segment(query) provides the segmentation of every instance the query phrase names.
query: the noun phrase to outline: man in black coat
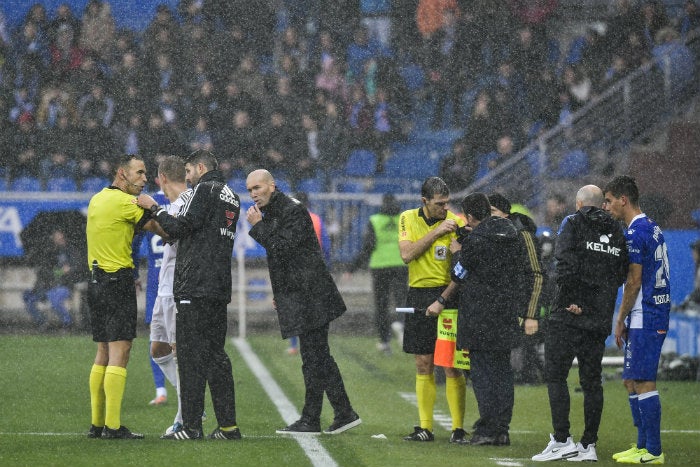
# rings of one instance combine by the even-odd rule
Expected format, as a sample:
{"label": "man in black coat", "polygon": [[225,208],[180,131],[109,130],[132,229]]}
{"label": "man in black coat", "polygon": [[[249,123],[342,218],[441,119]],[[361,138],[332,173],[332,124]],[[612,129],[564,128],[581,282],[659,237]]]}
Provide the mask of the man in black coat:
{"label": "man in black coat", "polygon": [[148,195],[142,194],[138,199],[139,206],[149,209],[170,239],[178,240],[178,251],[175,268],[173,292],[177,307],[176,322],[176,335],[183,422],[183,430],[163,435],[164,439],[184,440],[202,438],[202,415],[204,408],[206,384],[209,385],[218,426],[208,437],[212,439],[229,440],[241,440],[241,434],[236,422],[235,395],[231,362],[224,349],[227,330],[227,306],[232,294],[231,259],[240,207],[239,197],[226,185],[213,153],[199,149],[185,159],[186,180],[193,188],[192,196],[176,217],[171,215]]}
{"label": "man in black coat", "polygon": [[[546,448],[531,459],[537,461],[547,461],[568,458],[575,461],[597,461],[595,445],[603,407],[602,366],[606,338],[611,333],[613,316],[618,289],[626,278],[628,263],[626,241],[620,224],[601,208],[604,202],[603,192],[595,184],[581,187],[576,196],[577,212],[565,218],[559,230],[555,251],[557,288],[545,340],[545,372],[554,431]],[[578,359],[580,382],[584,397],[584,430],[579,443],[574,443],[570,433],[570,399],[567,381],[574,357]]]}
{"label": "man in black coat", "polygon": [[519,326],[518,312],[525,314],[523,305],[527,300],[527,291],[531,290],[532,274],[523,240],[512,222],[508,219],[491,215],[491,208],[487,196],[482,193],[473,193],[466,196],[462,202],[462,208],[472,232],[460,244],[455,240],[450,248],[456,252],[457,261],[452,272],[452,280],[460,284],[460,300],[458,310],[457,349],[469,349],[471,361],[471,377],[480,417],[474,425],[475,430],[468,444],[475,445],[510,445],[508,432],[514,404],[514,389],[513,372],[510,361],[511,349],[518,344],[521,331]]}
{"label": "man in black coat", "polygon": [[282,337],[299,336],[300,351],[306,394],[301,419],[276,432],[280,434],[293,434],[298,433],[315,434],[320,433],[320,418],[324,391],[334,409],[334,421],[324,433],[337,434],[359,425],[362,421],[352,407],[344,386],[342,376],[334,359],[331,355],[328,343],[329,323],[346,312],[346,306],[327,268],[307,209],[298,201],[277,190],[274,179],[268,170],[261,169],[250,172],[245,183],[254,203],[247,211],[247,220],[251,223],[250,235],[266,249],[274,303],[278,315]]}

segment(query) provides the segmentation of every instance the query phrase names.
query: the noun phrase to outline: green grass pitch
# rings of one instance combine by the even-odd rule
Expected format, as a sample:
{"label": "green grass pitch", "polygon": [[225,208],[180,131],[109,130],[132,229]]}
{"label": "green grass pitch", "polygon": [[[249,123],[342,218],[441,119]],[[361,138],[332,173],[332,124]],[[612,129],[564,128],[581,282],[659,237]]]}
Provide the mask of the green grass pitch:
{"label": "green grass pitch", "polygon": [[[302,467],[314,465],[296,439],[276,435],[274,430],[285,425],[277,409],[233,345],[226,344],[233,363],[239,423],[244,439],[237,442],[210,441],[176,442],[159,440],[159,435],[171,422],[177,405],[173,397],[166,406],[152,407],[146,405],[154,393],[147,353],[147,337],[134,340],[121,421],[132,430],[146,433],[146,439],[138,441],[107,441],[86,439],[85,433],[90,423],[88,376],[95,348],[87,335],[0,335],[0,466],[55,466],[78,467],[109,466],[169,467],[212,466],[279,466]],[[449,431],[436,423],[434,443],[410,443],[402,440],[417,420],[417,410],[408,396],[415,391],[413,359],[394,346],[391,357],[376,351],[374,339],[367,336],[331,335],[331,349],[341,369],[353,404],[364,424],[341,435],[316,438],[331,458],[330,465],[345,466],[520,466],[537,465],[529,459],[544,448],[551,430],[546,386],[517,386],[510,447],[476,447],[448,445]],[[700,385],[694,382],[662,382],[658,385],[663,407],[662,439],[668,465],[700,466]],[[605,404],[598,446],[599,465],[617,465],[609,458],[613,452],[627,448],[635,439],[625,392],[613,369],[609,369],[605,384]],[[286,342],[273,333],[251,336],[247,341],[298,411],[304,399],[300,357],[285,355]],[[570,377],[572,404],[572,432],[576,441],[582,432],[582,394],[576,391],[577,375],[574,369]],[[476,402],[471,387],[467,388],[466,430],[477,419]],[[448,415],[443,386],[439,386],[435,412]],[[213,410],[207,398],[208,419],[203,426],[207,433],[216,427]],[[326,401],[321,423],[325,427],[332,421],[332,411]]]}

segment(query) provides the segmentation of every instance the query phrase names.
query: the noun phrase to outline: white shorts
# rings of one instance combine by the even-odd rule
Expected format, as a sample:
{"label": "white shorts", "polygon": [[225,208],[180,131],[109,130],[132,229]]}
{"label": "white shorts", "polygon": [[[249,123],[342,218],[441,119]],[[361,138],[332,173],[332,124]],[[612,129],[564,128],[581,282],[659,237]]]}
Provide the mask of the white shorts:
{"label": "white shorts", "polygon": [[163,342],[172,344],[176,342],[176,306],[174,297],[168,297],[158,296],[155,301],[152,314],[152,318],[150,326],[150,342]]}

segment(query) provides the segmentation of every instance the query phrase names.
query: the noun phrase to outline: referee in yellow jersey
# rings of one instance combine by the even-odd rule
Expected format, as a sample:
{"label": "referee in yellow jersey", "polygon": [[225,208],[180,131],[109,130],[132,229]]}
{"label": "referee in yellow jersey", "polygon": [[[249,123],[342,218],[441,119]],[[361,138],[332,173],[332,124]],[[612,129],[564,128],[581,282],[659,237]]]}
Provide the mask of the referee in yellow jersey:
{"label": "referee in yellow jersey", "polygon": [[[403,345],[404,352],[415,355],[416,371],[416,392],[420,422],[404,440],[422,442],[433,441],[433,410],[436,397],[436,388],[433,357],[437,335],[437,317],[444,308],[457,308],[457,296],[455,284],[451,284],[451,258],[450,244],[457,236],[457,228],[464,225],[464,221],[446,208],[450,200],[448,186],[440,177],[429,177],[424,182],[421,189],[422,207],[405,211],[401,214],[399,222],[399,249],[403,261],[408,264],[409,289],[407,296],[407,306],[416,309],[414,314],[406,314]],[[467,440],[463,425],[465,405],[466,379],[461,369],[445,368],[446,380],[446,396],[452,420],[451,443],[466,444]]]}
{"label": "referee in yellow jersey", "polygon": [[113,184],[92,196],[88,207],[87,226],[88,261],[91,272],[88,288],[88,302],[93,339],[97,344],[97,351],[90,375],[89,382],[91,401],[91,426],[88,432],[88,438],[117,439],[141,439],[144,435],[132,432],[121,424],[121,407],[127,376],[126,368],[129,358],[132,341],[136,335],[137,307],[132,254],[132,241],[135,231],[142,228],[163,234],[158,225],[136,203],[136,196],[140,194],[146,183],[146,170],[144,162],[138,155],[124,155],[119,158]]}

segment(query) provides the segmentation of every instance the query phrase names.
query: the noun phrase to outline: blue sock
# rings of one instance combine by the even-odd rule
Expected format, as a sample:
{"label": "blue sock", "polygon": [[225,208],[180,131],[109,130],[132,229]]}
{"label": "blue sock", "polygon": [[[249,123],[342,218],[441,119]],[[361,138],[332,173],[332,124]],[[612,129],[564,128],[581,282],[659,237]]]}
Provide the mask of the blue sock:
{"label": "blue sock", "polygon": [[643,428],[643,422],[640,414],[638,400],[638,395],[635,393],[630,393],[629,396],[629,402],[631,410],[633,421],[634,426],[637,427],[638,433],[637,444],[637,448],[641,449],[646,447],[646,441],[645,432]]}
{"label": "blue sock", "polygon": [[154,382],[156,388],[165,387],[165,376],[160,367],[153,359],[153,358],[149,356],[149,361],[151,366]]}
{"label": "blue sock", "polygon": [[656,456],[662,454],[660,433],[661,407],[658,391],[655,390],[639,395],[638,400],[638,404],[641,418],[645,433],[646,441],[646,448],[648,452]]}

